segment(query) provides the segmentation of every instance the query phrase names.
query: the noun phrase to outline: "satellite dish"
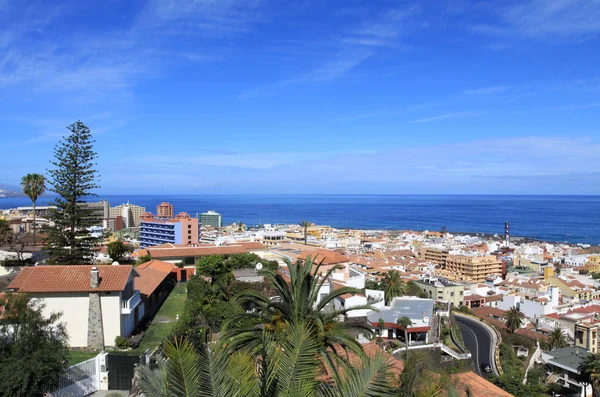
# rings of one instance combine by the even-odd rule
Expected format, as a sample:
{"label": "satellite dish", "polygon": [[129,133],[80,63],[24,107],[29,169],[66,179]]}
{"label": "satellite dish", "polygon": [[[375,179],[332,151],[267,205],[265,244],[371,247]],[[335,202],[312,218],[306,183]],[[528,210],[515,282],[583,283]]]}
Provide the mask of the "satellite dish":
{"label": "satellite dish", "polygon": [[114,266],[116,266],[120,265],[118,261],[116,261],[112,262],[113,267]]}
{"label": "satellite dish", "polygon": [[424,317],[423,315],[423,322],[427,324],[429,323],[429,317],[425,315]]}
{"label": "satellite dish", "polygon": [[263,267],[262,263],[257,263],[255,267],[256,269],[256,270],[260,271]]}

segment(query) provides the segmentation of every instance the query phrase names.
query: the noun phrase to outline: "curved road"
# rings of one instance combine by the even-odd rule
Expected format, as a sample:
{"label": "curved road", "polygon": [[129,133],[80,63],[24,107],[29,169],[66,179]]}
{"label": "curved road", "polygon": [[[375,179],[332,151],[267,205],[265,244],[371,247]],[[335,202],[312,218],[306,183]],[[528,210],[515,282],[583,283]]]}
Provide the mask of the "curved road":
{"label": "curved road", "polygon": [[489,363],[495,373],[494,354],[494,348],[491,335],[487,328],[479,323],[479,322],[463,316],[456,315],[455,320],[460,330],[465,346],[472,355],[472,359],[475,365],[475,372],[481,376],[486,377],[489,375],[482,371],[480,365],[483,363]]}

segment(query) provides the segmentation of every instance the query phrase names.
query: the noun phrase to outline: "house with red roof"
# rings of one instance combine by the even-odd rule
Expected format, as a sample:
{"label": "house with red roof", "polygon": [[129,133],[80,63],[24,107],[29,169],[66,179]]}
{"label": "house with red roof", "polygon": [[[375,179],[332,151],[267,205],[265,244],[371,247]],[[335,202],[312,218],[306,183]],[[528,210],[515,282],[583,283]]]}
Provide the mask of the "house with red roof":
{"label": "house with red roof", "polygon": [[88,348],[100,350],[107,346],[114,346],[116,336],[128,337],[144,315],[144,309],[140,292],[135,286],[135,279],[140,275],[131,265],[103,265],[99,266],[81,265],[73,266],[41,266],[24,268],[9,285],[9,289],[17,293],[25,293],[32,298],[40,301],[44,305],[43,314],[47,316],[54,312],[62,313],[60,320],[65,325],[69,338],[68,343],[70,347]]}
{"label": "house with red roof", "polygon": [[175,265],[171,263],[158,260],[152,260],[141,264],[135,268],[139,275],[134,281],[134,288],[140,292],[144,307],[144,312],[146,317],[151,317],[156,313],[173,288],[176,283]]}

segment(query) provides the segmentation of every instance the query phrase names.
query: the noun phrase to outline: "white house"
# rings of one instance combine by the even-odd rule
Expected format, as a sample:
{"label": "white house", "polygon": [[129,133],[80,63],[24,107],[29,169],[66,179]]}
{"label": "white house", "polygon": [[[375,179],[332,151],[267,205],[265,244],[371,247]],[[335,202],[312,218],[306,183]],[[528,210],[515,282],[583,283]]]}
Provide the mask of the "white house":
{"label": "white house", "polygon": [[38,299],[45,305],[43,315],[48,316],[53,312],[63,313],[59,321],[64,323],[69,337],[69,347],[87,347],[100,350],[107,346],[114,346],[116,336],[128,337],[144,314],[144,312],[139,290],[134,290],[134,278],[139,275],[131,265],[103,266],[73,265],[75,266],[41,266],[24,268],[10,284],[9,288],[18,293],[26,293],[34,299]]}

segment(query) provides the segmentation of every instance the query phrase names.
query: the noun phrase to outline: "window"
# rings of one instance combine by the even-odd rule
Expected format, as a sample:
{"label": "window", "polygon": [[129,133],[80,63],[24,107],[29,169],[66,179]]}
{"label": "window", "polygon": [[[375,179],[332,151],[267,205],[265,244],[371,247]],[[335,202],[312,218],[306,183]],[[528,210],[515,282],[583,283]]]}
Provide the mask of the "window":
{"label": "window", "polygon": [[451,297],[454,297],[454,294],[456,293],[452,292],[450,294]]}
{"label": "window", "polygon": [[191,224],[188,224],[188,229],[191,229]]}

